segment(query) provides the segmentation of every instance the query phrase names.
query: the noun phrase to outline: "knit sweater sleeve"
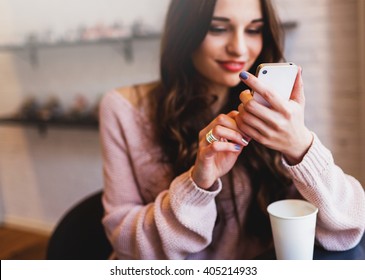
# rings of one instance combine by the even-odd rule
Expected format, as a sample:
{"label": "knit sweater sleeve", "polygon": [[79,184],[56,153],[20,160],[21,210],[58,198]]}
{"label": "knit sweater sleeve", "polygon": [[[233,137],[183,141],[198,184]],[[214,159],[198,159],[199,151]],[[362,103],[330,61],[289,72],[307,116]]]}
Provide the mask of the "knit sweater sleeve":
{"label": "knit sweater sleeve", "polygon": [[[206,191],[198,187],[192,180],[189,171],[184,173],[172,180],[168,189],[161,191],[153,202],[145,204],[138,189],[136,176],[143,176],[143,174],[136,175],[139,170],[133,170],[128,144],[125,140],[125,134],[132,131],[133,122],[129,119],[135,117],[133,111],[128,108],[129,104],[119,96],[115,94],[107,94],[102,100],[100,108],[100,136],[103,160],[104,188],[103,204],[105,211],[103,222],[107,235],[114,249],[117,258],[124,259],[185,259],[188,255],[201,251],[210,244],[214,225],[217,216],[215,202],[215,198],[221,189],[221,182],[217,181],[212,191]],[[120,110],[124,111],[121,117]]]}
{"label": "knit sweater sleeve", "polygon": [[327,148],[326,149],[315,134],[314,139],[310,148],[300,164],[294,166],[290,166],[283,160],[284,165],[291,174],[297,189],[303,197],[305,199],[319,208],[316,231],[316,238],[318,243],[328,250],[338,251],[350,249],[357,245],[364,233],[365,225],[365,199],[364,190],[360,183],[354,178],[344,173],[334,162],[331,152]]}

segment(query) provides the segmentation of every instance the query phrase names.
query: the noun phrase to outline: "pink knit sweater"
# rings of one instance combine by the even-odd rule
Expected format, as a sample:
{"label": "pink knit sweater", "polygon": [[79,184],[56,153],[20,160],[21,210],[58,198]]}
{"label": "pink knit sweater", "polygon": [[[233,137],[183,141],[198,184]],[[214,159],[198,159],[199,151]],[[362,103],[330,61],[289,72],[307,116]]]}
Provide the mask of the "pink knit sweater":
{"label": "pink knit sweater", "polygon": [[[104,190],[103,203],[105,210],[103,222],[107,235],[114,248],[114,258],[127,259],[251,259],[267,250],[256,239],[240,234],[234,214],[234,209],[229,179],[223,177],[216,182],[213,190],[207,191],[200,188],[192,181],[189,170],[177,177],[172,179],[170,168],[159,161],[161,150],[153,141],[153,132],[148,115],[149,111],[145,96],[149,85],[141,85],[138,92],[133,87],[111,92],[105,95],[101,103],[100,112],[100,133],[103,157],[104,181]],[[292,176],[295,186],[303,198],[319,207],[316,231],[316,241],[328,250],[344,250],[354,247],[359,241],[364,232],[365,224],[365,197],[363,188],[356,179],[344,173],[334,162],[331,154],[315,135],[313,143],[300,164],[291,167],[282,161]],[[251,195],[250,181],[246,173],[233,167],[233,190],[238,202],[239,218],[242,224],[246,217],[247,205]],[[226,221],[224,225],[216,221],[217,215],[216,197],[219,197]]]}

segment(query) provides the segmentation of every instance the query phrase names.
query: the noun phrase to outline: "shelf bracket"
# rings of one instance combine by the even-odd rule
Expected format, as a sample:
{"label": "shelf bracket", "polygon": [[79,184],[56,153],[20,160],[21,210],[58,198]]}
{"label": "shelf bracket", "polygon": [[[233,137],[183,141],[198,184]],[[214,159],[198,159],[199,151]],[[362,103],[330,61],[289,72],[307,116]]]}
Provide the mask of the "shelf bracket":
{"label": "shelf bracket", "polygon": [[115,51],[119,54],[125,57],[126,62],[130,63],[132,62],[134,57],[133,52],[133,40],[132,38],[129,38],[121,40],[117,46],[114,46]]}
{"label": "shelf bracket", "polygon": [[28,48],[28,51],[30,63],[33,68],[35,68],[39,66],[39,60],[38,51],[37,47],[33,45],[30,45],[26,48]]}
{"label": "shelf bracket", "polygon": [[133,42],[132,38],[129,38],[123,42],[123,50],[125,58],[127,62],[132,62],[133,60]]}

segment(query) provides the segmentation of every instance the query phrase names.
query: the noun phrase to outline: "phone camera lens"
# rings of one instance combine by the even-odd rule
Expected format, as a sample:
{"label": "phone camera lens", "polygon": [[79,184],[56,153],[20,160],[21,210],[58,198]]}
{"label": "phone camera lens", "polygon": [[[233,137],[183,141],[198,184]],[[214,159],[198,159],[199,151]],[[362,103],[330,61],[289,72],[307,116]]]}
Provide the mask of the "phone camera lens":
{"label": "phone camera lens", "polygon": [[262,74],[263,72],[263,74],[267,74],[267,70],[263,70]]}

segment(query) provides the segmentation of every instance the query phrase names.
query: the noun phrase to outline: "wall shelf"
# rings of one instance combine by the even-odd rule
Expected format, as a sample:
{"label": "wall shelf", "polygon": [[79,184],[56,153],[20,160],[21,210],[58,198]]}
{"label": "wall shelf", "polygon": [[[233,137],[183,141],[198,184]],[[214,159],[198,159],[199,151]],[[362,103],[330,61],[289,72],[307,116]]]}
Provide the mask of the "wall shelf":
{"label": "wall shelf", "polygon": [[0,126],[11,126],[32,127],[36,127],[41,135],[46,135],[49,128],[60,128],[81,129],[85,129],[98,130],[98,121],[94,119],[65,119],[49,120],[27,119],[23,119],[8,117],[10,118],[0,118]]}
{"label": "wall shelf", "polygon": [[106,45],[115,46],[117,51],[123,54],[127,62],[133,60],[133,42],[137,41],[150,40],[158,40],[162,36],[158,33],[154,33],[152,34],[140,35],[136,35],[128,37],[118,38],[103,38],[95,40],[86,40],[64,41],[59,41],[54,43],[38,42],[35,40],[31,40],[24,44],[16,44],[0,45],[0,52],[12,52],[20,55],[24,53],[26,54],[29,60],[30,64],[34,67],[38,66],[39,64],[38,52],[45,49],[51,49],[66,48],[84,46]]}

